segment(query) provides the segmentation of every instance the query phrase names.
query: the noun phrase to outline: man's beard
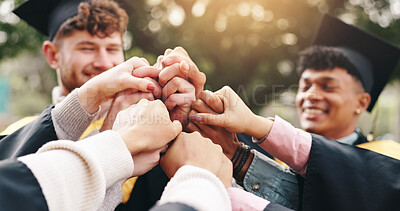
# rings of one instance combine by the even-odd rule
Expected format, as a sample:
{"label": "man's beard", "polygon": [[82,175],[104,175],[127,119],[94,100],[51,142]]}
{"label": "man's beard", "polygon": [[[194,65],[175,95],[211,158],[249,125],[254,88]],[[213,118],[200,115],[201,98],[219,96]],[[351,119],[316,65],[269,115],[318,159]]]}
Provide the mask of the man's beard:
{"label": "man's beard", "polygon": [[69,93],[73,91],[75,89],[80,87],[85,83],[80,83],[77,78],[75,73],[70,75],[63,74],[63,70],[61,70],[61,82],[64,87]]}

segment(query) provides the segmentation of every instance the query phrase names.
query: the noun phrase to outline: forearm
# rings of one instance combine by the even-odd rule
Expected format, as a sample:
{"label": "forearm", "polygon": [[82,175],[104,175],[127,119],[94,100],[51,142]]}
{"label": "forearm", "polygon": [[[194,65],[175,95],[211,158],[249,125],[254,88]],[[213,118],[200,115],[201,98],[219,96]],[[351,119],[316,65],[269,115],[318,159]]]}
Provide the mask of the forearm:
{"label": "forearm", "polygon": [[78,140],[83,133],[98,113],[98,111],[92,114],[88,113],[84,108],[78,98],[77,94],[77,90],[72,91],[65,99],[55,106],[55,108],[51,111],[51,115],[54,126],[58,139],[65,140]]}
{"label": "forearm", "polygon": [[274,122],[271,119],[259,116],[254,114],[251,118],[252,119],[247,127],[247,130],[244,132],[247,134],[258,139],[260,139],[268,134],[269,134]]}
{"label": "forearm", "polygon": [[42,189],[50,210],[58,210],[62,209],[75,210],[86,210],[100,207],[104,199],[104,195],[107,188],[123,179],[132,175],[133,169],[133,164],[131,156],[124,143],[118,135],[110,130],[106,132],[92,137],[79,142],[61,141],[51,142],[45,145],[35,154],[22,157],[18,159],[25,163],[31,170],[37,179]]}

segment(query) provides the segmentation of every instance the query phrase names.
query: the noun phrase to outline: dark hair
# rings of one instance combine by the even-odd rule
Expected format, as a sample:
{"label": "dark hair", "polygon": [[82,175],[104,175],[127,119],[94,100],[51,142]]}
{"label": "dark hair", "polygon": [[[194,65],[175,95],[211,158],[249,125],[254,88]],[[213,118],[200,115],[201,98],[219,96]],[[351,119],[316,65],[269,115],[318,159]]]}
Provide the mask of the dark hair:
{"label": "dark hair", "polygon": [[320,70],[333,69],[337,67],[345,69],[350,75],[358,81],[362,83],[362,80],[360,74],[357,70],[355,66],[348,60],[344,53],[337,49],[333,47],[319,46],[312,46],[307,48],[299,53],[298,63],[296,71],[300,75],[307,69]]}
{"label": "dark hair", "polygon": [[56,35],[54,40],[60,39],[71,34],[76,30],[82,31],[87,30],[91,35],[95,35],[103,38],[109,36],[115,32],[118,32],[122,35],[124,32],[128,23],[128,16],[124,9],[123,9],[115,2],[111,0],[92,0],[89,2],[80,2],[78,9],[78,14],[67,20],[61,25]]}

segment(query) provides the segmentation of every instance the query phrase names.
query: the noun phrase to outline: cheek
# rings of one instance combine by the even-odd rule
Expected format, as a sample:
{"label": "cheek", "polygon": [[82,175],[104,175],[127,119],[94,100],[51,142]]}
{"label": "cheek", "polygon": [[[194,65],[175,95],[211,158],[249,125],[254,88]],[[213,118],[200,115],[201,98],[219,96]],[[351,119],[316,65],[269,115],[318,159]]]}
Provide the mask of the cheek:
{"label": "cheek", "polygon": [[118,55],[111,56],[111,60],[114,65],[115,66],[124,62],[125,61],[124,54],[122,53],[120,54],[116,54]]}
{"label": "cheek", "polygon": [[302,103],[304,98],[303,95],[304,94],[299,93],[296,95],[295,102],[295,103],[298,109],[300,108],[298,107],[300,107]]}

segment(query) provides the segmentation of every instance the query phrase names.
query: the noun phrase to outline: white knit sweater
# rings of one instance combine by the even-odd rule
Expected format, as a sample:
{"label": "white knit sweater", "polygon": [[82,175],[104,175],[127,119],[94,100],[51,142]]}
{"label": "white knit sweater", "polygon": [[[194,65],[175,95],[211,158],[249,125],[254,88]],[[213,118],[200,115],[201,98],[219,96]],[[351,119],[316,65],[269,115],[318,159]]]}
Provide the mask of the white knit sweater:
{"label": "white knit sweater", "polygon": [[47,203],[50,210],[96,210],[102,205],[105,195],[107,189],[118,182],[131,176],[133,172],[133,163],[132,158],[121,137],[116,133],[112,131],[107,131],[78,142],[66,141],[57,141],[49,142],[40,149],[37,154],[29,155],[18,158],[29,167],[41,186],[44,195]]}

